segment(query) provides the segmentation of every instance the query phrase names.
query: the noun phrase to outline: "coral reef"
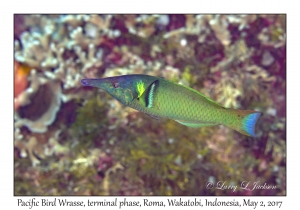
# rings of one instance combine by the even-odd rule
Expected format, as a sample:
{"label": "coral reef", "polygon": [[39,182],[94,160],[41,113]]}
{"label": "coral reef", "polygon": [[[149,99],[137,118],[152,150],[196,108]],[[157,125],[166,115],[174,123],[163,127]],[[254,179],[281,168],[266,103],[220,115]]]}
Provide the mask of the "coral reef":
{"label": "coral reef", "polygon": [[[286,195],[286,19],[286,15],[174,15],[95,15],[31,15],[15,15],[14,30],[14,111],[14,176],[14,195]],[[164,77],[169,80],[194,88],[228,108],[253,109],[263,112],[256,126],[257,138],[247,137],[223,126],[207,127],[198,129],[185,127],[173,121],[163,120],[158,121],[124,106],[99,89],[80,86],[81,78],[100,78],[127,74],[146,74]],[[235,191],[205,188],[207,182],[217,183],[222,180],[232,185],[239,185],[243,181],[265,183],[276,186],[276,189],[258,190],[250,191],[239,189]]]}

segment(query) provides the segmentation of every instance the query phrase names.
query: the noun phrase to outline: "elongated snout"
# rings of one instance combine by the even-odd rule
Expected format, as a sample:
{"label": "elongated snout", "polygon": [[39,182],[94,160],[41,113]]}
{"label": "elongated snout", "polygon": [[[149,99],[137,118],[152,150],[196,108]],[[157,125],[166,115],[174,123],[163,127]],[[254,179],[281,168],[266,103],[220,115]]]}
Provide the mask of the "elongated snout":
{"label": "elongated snout", "polygon": [[110,84],[109,80],[103,79],[82,79],[81,82],[82,85],[85,86],[91,86],[101,88],[105,88],[109,87],[106,85]]}

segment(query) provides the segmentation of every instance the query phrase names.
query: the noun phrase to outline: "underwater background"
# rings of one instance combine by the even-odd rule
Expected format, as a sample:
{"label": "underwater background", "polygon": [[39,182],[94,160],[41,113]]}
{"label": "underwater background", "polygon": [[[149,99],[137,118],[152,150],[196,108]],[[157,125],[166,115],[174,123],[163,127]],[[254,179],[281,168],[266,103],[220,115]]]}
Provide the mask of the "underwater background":
{"label": "underwater background", "polygon": [[[14,15],[14,195],[286,195],[286,15],[182,15],[94,15]],[[251,109],[263,112],[256,125],[257,138],[248,137],[224,126],[205,127],[196,129],[183,126],[172,120],[156,120],[144,114],[122,105],[116,100],[100,89],[81,86],[80,80],[84,78],[100,78],[128,74],[143,74],[159,76],[195,89],[228,108]],[[217,189],[222,183],[228,186],[239,186],[245,182],[251,185],[256,182],[260,185],[277,186],[269,189],[244,190],[239,187],[236,191]]]}

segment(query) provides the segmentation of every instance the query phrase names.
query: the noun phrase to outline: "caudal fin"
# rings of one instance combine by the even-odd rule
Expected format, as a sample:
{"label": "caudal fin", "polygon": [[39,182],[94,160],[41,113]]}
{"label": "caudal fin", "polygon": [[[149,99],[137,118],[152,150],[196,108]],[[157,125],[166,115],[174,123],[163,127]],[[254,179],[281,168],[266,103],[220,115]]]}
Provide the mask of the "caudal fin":
{"label": "caudal fin", "polygon": [[253,137],[257,136],[255,134],[255,125],[258,119],[261,114],[261,112],[259,112],[251,110],[232,110],[234,109],[230,110],[235,113],[238,117],[239,118],[239,122],[235,124],[232,128],[241,133],[245,135],[251,136]]}

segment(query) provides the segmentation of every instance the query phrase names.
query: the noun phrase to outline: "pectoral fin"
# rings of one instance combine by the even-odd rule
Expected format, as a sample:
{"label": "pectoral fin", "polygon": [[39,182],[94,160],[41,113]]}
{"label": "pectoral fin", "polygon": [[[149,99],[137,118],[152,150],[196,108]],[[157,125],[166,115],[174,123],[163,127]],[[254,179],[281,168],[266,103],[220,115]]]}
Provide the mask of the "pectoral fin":
{"label": "pectoral fin", "polygon": [[139,100],[140,100],[140,101],[144,106],[148,108],[152,108],[154,105],[154,101],[155,97],[159,84],[159,80],[155,80],[154,82],[150,84],[141,96]]}
{"label": "pectoral fin", "polygon": [[197,128],[207,126],[213,126],[218,124],[200,124],[194,123],[184,122],[177,120],[176,119],[177,122],[183,125],[190,127]]}

